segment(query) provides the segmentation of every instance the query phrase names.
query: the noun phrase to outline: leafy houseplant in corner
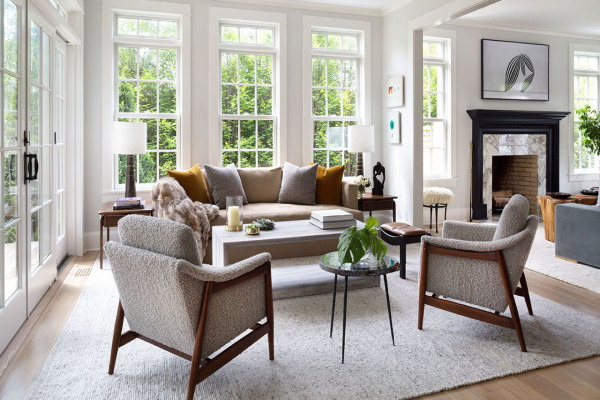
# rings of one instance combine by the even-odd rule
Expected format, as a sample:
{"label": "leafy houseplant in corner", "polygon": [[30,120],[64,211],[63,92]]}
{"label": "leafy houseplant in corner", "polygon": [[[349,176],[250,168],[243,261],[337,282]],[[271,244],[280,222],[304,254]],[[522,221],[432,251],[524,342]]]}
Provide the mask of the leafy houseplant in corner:
{"label": "leafy houseplant in corner", "polygon": [[[589,104],[584,106],[576,111],[580,121],[578,127],[582,135],[582,145],[586,148],[593,154],[600,155],[600,111],[592,110]],[[600,195],[597,205],[600,206]]]}
{"label": "leafy houseplant in corner", "polygon": [[388,248],[379,237],[377,228],[378,224],[378,220],[373,217],[369,217],[366,221],[364,228],[358,229],[354,226],[348,228],[341,234],[338,245],[338,257],[341,264],[347,263],[354,264],[358,262],[369,252],[379,261],[383,260]]}

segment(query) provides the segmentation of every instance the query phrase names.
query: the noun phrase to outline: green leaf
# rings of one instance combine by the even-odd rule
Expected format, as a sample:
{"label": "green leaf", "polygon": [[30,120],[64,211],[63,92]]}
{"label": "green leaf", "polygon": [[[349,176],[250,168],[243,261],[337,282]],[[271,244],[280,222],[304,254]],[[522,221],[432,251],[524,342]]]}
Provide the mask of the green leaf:
{"label": "green leaf", "polygon": [[341,263],[349,263],[354,264],[361,260],[369,249],[378,260],[382,260],[387,251],[387,247],[379,237],[377,228],[378,224],[377,218],[369,217],[365,223],[365,227],[359,230],[355,227],[349,227],[341,234],[338,244],[338,256]]}

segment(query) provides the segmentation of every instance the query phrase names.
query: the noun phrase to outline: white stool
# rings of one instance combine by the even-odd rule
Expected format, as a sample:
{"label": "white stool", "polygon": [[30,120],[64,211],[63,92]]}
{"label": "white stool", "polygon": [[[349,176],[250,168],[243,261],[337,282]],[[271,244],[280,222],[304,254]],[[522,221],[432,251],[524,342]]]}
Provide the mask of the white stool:
{"label": "white stool", "polygon": [[445,221],[447,214],[447,208],[448,204],[452,201],[454,197],[453,193],[450,189],[439,187],[426,187],[423,191],[423,207],[426,207],[430,209],[430,229],[432,229],[432,216],[433,210],[435,207],[436,227],[436,234],[438,231],[438,209],[443,207],[445,211],[444,218]]}

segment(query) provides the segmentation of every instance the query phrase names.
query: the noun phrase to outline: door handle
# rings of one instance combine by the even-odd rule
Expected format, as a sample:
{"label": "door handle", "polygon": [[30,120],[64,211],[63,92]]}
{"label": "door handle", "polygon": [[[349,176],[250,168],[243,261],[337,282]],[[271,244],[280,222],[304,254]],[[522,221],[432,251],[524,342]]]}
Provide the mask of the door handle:
{"label": "door handle", "polygon": [[33,153],[25,153],[25,182],[29,181],[36,180],[38,176],[39,166],[38,157],[37,159],[37,154]]}

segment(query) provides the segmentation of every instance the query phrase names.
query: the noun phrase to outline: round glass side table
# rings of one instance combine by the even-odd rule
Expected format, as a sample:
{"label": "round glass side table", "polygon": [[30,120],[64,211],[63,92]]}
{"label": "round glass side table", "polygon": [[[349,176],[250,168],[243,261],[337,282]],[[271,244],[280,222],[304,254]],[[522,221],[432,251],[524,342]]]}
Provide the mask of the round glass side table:
{"label": "round glass side table", "polygon": [[399,270],[400,266],[397,260],[386,255],[380,262],[373,257],[366,257],[355,264],[345,263],[341,265],[337,252],[331,252],[322,256],[320,260],[320,268],[326,271],[334,274],[334,281],[332,310],[330,330],[330,338],[332,337],[335,308],[338,275],[344,276],[344,295],[343,318],[342,353],[342,364],[344,363],[345,343],[346,317],[347,301],[348,277],[355,276],[374,276],[383,275],[392,340],[393,345],[395,346],[391,311],[387,280],[387,274],[394,272]]}

